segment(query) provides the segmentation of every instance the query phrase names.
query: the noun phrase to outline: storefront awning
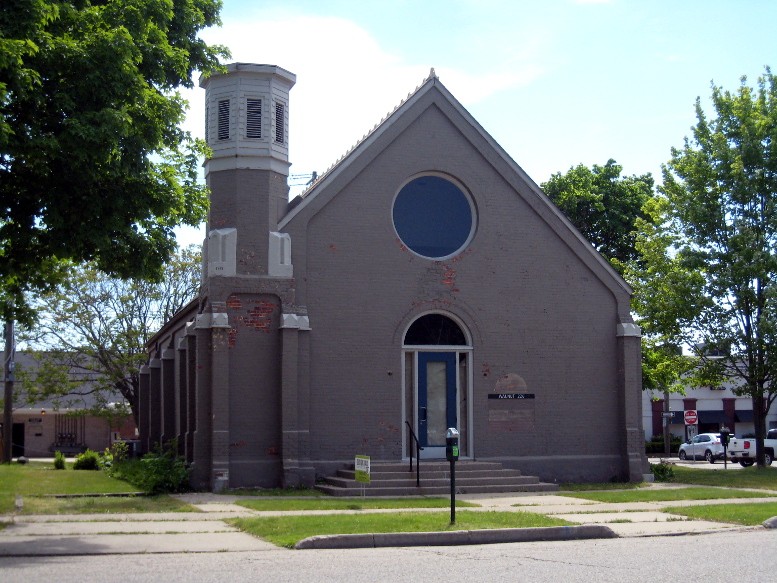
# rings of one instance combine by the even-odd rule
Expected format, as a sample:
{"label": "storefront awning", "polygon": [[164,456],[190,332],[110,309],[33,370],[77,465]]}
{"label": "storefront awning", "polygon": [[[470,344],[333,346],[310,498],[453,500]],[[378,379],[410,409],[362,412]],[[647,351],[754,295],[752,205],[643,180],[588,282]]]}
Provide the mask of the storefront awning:
{"label": "storefront awning", "polygon": [[736,422],[753,422],[753,410],[744,410],[742,411],[736,411]]}
{"label": "storefront awning", "polygon": [[699,423],[704,424],[723,424],[727,422],[726,415],[722,410],[714,411],[705,411],[701,410],[703,411],[698,411],[698,417]]}

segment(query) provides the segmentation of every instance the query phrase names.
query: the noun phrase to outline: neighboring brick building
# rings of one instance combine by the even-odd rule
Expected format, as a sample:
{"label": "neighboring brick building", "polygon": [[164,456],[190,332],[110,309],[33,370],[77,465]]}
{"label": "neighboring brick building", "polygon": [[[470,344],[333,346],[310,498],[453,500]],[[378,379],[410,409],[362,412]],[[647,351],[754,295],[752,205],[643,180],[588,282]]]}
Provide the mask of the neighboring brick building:
{"label": "neighboring brick building", "polygon": [[[60,451],[69,457],[89,449],[102,452],[118,439],[134,442],[136,438],[136,427],[131,415],[108,415],[105,408],[100,416],[93,411],[98,405],[98,400],[91,390],[93,383],[90,374],[75,368],[69,371],[69,392],[56,396],[37,397],[29,391],[19,372],[23,371],[34,377],[41,365],[40,360],[41,353],[21,351],[14,355],[17,374],[12,416],[12,457],[44,458],[53,457],[55,451]],[[124,398],[118,393],[107,395],[103,393],[101,398],[107,398],[123,404]]]}
{"label": "neighboring brick building", "polygon": [[301,196],[287,201],[289,94],[296,76],[274,65],[231,64],[226,73],[205,79],[207,140],[214,153],[204,166],[211,193],[202,296],[151,339],[149,364],[142,369],[140,431],[145,447],[177,436],[192,469],[195,488],[307,485],[365,453],[375,461],[407,459],[411,447],[408,426],[420,437],[426,457],[441,457],[445,428],[455,425],[462,434],[462,458],[494,460],[551,481],[641,480],[646,469],[641,411],[640,334],[630,315],[630,288],[431,72],[421,86]]}

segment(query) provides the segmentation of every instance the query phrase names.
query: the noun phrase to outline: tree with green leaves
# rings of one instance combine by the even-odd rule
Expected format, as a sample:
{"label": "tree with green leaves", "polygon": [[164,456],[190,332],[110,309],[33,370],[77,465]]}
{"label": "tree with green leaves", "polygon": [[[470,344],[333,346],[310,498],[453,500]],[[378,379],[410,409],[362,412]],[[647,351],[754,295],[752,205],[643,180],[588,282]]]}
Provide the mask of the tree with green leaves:
{"label": "tree with green leaves", "polygon": [[[629,281],[633,279],[632,273],[639,260],[639,253],[635,246],[638,221],[649,220],[649,211],[654,195],[654,182],[650,173],[639,176],[621,177],[622,167],[611,159],[604,166],[594,165],[591,169],[581,164],[571,168],[564,174],[557,173],[541,186],[548,195],[578,229],[611,264],[615,269]],[[685,387],[682,380],[687,379],[686,373],[693,368],[693,362],[675,349],[668,339],[652,330],[643,330],[642,351],[642,385],[644,390],[659,390],[665,392],[683,392]],[[668,432],[665,438],[668,445]]]}
{"label": "tree with green leaves", "polygon": [[544,191],[595,248],[622,274],[625,263],[635,260],[637,256],[634,246],[635,240],[635,219],[645,216],[642,207],[653,194],[654,181],[651,175],[621,177],[622,167],[611,159],[604,166],[594,165],[591,169],[581,164],[568,170],[565,174],[557,173],[541,186]]}
{"label": "tree with green leaves", "polygon": [[192,87],[196,70],[207,74],[219,68],[219,57],[228,55],[225,48],[207,45],[198,35],[202,29],[219,24],[221,0],[4,0],[0,6],[0,308],[2,317],[31,320],[27,292],[45,290],[62,281],[68,263],[91,262],[110,276],[159,279],[163,266],[176,248],[173,230],[178,225],[199,225],[207,211],[207,190],[197,177],[204,145],[179,128],[187,108],[178,88]]}
{"label": "tree with green leaves", "polygon": [[712,102],[716,117],[708,119],[698,99],[696,103],[697,122],[682,148],[672,149],[671,159],[665,166],[660,196],[648,207],[651,220],[640,221],[637,245],[642,261],[630,276],[636,290],[636,311],[642,316],[641,325],[675,343],[690,346],[701,363],[696,374],[712,382],[723,378],[736,383],[735,393],[750,396],[753,402],[757,464],[764,465],[765,417],[777,396],[777,173],[777,81],[768,68],[752,89],[743,76],[739,90],[731,92],[712,85]]}
{"label": "tree with green leaves", "polygon": [[[153,334],[178,311],[198,296],[200,283],[201,257],[198,248],[190,247],[180,251],[165,266],[164,277],[158,282],[110,278],[93,266],[76,267],[69,277],[54,289],[37,297],[33,305],[39,312],[38,324],[22,335],[22,339],[37,360],[36,367],[17,371],[19,383],[24,390],[16,401],[30,404],[43,400],[53,400],[64,405],[72,398],[77,399],[88,393],[96,404],[96,412],[113,413],[117,404],[125,403],[138,422],[139,369],[147,360],[146,344]],[[73,382],[84,378],[88,382]]]}

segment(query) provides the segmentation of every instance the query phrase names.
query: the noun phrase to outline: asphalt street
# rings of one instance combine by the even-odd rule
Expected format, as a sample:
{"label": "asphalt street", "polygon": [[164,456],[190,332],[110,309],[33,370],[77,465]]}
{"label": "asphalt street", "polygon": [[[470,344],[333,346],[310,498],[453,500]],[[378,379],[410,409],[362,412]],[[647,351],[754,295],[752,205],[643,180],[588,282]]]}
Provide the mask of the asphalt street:
{"label": "asphalt street", "polygon": [[[655,537],[467,546],[295,551],[269,547],[261,551],[127,555],[101,555],[70,557],[0,557],[0,580],[9,583],[27,583],[31,581],[132,583],[225,582],[331,582],[354,583],[377,582],[475,582],[496,581],[618,583],[694,580],[709,583],[737,581],[751,583],[774,582],[777,569],[777,530],[751,530],[732,533],[718,532],[694,536]],[[737,560],[736,552],[758,555],[758,560]]]}

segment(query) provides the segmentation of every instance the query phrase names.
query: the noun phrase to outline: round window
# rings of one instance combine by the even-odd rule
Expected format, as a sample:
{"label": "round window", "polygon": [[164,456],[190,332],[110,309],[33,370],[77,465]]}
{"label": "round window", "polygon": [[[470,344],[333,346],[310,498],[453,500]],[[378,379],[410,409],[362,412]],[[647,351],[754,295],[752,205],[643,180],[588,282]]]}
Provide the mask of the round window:
{"label": "round window", "polygon": [[405,246],[419,255],[433,259],[441,259],[449,257],[460,251],[469,242],[474,231],[474,217],[473,206],[469,198],[460,188],[450,181],[439,176],[427,175],[412,180],[403,187],[396,196],[393,207],[393,221],[396,232]]}

